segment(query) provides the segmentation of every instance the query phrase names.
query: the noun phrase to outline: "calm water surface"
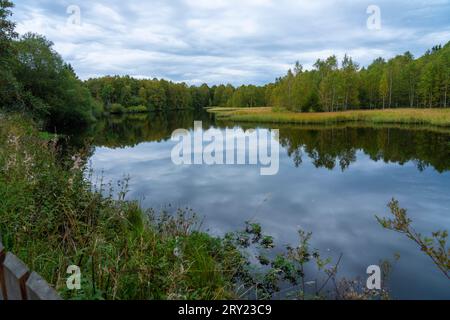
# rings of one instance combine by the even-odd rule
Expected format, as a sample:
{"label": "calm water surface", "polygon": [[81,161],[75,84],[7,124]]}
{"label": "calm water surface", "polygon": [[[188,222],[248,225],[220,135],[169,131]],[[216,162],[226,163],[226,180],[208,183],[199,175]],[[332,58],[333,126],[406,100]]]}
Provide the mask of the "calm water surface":
{"label": "calm water surface", "polygon": [[[385,259],[393,260],[394,253],[402,256],[395,265],[389,282],[394,298],[437,298],[450,299],[450,283],[415,245],[401,235],[382,229],[376,221],[375,215],[388,216],[387,203],[394,197],[407,209],[416,229],[424,234],[439,229],[450,230],[450,131],[425,128],[344,126],[303,127],[299,126],[270,126],[280,129],[280,170],[276,176],[261,176],[257,166],[175,166],[171,160],[171,150],[176,143],[169,140],[173,130],[180,128],[192,129],[194,120],[203,120],[204,130],[212,127],[222,129],[227,127],[227,123],[217,123],[207,114],[196,115],[186,112],[166,115],[142,115],[108,119],[98,124],[90,133],[94,146],[90,162],[96,175],[103,175],[105,180],[117,181],[126,176],[130,177],[130,192],[127,198],[140,200],[144,207],[163,208],[169,205],[191,208],[205,219],[204,225],[212,233],[219,235],[242,228],[246,220],[260,221],[266,233],[273,235],[277,244],[296,244],[298,228],[313,232],[312,245],[335,259],[343,252],[341,276],[351,277],[364,276],[367,267]],[[268,126],[246,124],[244,128],[267,128]]]}

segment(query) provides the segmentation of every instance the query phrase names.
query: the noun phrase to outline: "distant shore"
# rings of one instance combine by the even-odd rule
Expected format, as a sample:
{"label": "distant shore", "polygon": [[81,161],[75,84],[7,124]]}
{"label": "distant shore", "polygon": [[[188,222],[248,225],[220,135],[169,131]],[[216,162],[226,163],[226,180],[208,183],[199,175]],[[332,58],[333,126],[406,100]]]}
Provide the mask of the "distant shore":
{"label": "distant shore", "polygon": [[218,108],[208,108],[207,111],[216,115],[218,120],[223,120],[235,122],[285,123],[288,124],[322,124],[352,122],[361,122],[381,124],[423,124],[444,127],[450,127],[450,108],[444,109],[415,109],[409,108],[376,110],[356,110],[336,112],[312,113],[299,113],[282,110],[278,111],[274,111],[271,107],[249,108]]}

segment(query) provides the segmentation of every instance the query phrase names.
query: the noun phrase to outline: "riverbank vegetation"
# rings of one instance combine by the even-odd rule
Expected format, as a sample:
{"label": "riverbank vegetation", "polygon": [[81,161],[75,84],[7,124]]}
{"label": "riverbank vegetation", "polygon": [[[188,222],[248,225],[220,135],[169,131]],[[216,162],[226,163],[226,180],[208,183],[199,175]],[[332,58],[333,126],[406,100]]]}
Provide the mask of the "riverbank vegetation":
{"label": "riverbank vegetation", "polygon": [[431,236],[424,236],[416,231],[412,226],[412,220],[408,217],[406,209],[400,207],[397,200],[393,199],[388,205],[393,218],[383,218],[377,217],[378,222],[386,229],[394,231],[405,235],[408,239],[412,241],[432,260],[434,264],[449,281],[450,279],[450,248],[447,243],[448,241],[448,230],[440,230],[432,233]]}
{"label": "riverbank vegetation", "polygon": [[[127,184],[121,183],[117,186],[102,184],[95,186],[86,179],[82,157],[78,156],[62,161],[58,157],[58,144],[56,140],[49,141],[40,137],[33,124],[18,117],[3,117],[0,121],[0,189],[0,232],[4,245],[55,286],[64,298],[83,299],[218,299],[233,298],[233,280],[240,269],[242,256],[236,249],[200,231],[192,212],[180,209],[176,214],[144,212],[136,202],[124,201]],[[82,271],[82,290],[71,292],[65,290],[66,269],[70,265],[78,265]]]}
{"label": "riverbank vegetation", "polygon": [[379,124],[415,124],[439,126],[446,127],[450,127],[450,109],[412,109],[408,108],[398,109],[376,110],[357,110],[337,112],[329,112],[323,113],[319,112],[311,113],[301,113],[284,110],[273,110],[272,108],[265,107],[261,108],[209,108],[208,112],[217,114],[218,120],[224,120],[240,122],[280,123],[301,124],[326,124],[352,122],[363,122]]}

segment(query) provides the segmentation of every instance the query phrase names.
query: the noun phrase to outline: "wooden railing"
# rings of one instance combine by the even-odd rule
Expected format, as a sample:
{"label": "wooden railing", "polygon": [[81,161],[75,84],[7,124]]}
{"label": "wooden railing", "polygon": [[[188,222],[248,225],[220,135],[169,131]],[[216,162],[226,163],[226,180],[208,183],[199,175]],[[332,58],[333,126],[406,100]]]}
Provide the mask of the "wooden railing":
{"label": "wooden railing", "polygon": [[0,300],[61,300],[61,298],[53,288],[40,276],[35,272],[30,271],[26,265],[21,260],[11,253],[7,253],[1,241],[1,235],[0,237]]}

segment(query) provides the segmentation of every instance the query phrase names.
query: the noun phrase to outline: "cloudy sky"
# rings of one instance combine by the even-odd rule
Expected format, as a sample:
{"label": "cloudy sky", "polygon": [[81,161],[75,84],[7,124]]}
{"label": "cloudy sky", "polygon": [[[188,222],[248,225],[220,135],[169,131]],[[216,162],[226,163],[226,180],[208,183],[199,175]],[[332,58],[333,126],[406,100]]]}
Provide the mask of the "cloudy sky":
{"label": "cloudy sky", "polygon": [[[316,59],[335,54],[341,58],[346,52],[362,65],[366,65],[379,56],[388,58],[408,50],[418,57],[433,45],[450,41],[450,0],[368,0],[181,0],[98,0],[21,0],[16,2],[14,19],[21,34],[31,31],[43,34],[55,43],[55,47],[65,60],[72,64],[81,78],[109,75],[130,75],[141,78],[164,78],[175,81],[184,81],[190,84],[207,84],[230,83],[236,85],[252,83],[261,84],[272,82],[298,60],[309,69]],[[367,12],[370,5],[375,5],[380,9],[381,29],[376,28],[376,15]],[[367,25],[368,18],[372,23],[369,29]]]}

